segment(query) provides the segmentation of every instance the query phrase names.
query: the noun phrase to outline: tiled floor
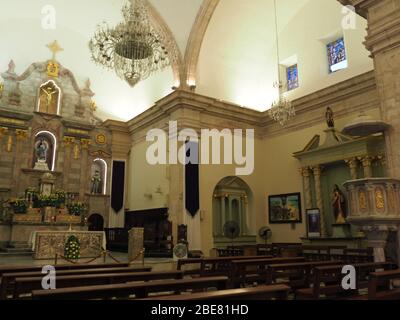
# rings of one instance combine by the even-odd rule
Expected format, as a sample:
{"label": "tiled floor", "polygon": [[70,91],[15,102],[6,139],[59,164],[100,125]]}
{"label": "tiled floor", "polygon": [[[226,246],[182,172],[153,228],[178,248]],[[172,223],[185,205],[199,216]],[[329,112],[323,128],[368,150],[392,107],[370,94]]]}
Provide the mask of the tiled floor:
{"label": "tiled floor", "polygon": [[[0,255],[0,265],[50,265],[54,264],[54,260],[36,260],[29,256],[16,256],[18,255],[8,256]],[[176,267],[176,263],[172,259],[164,258],[145,258],[144,265],[153,267],[153,271],[163,271],[174,270]],[[123,263],[128,261],[127,253],[115,252],[110,252],[111,255],[118,261]],[[103,257],[90,263],[99,264],[104,263]],[[110,256],[107,256],[106,263],[110,263],[115,262]],[[142,261],[139,260],[133,263],[134,265],[142,266]],[[78,262],[83,263],[91,259],[82,259]],[[69,263],[64,261],[60,260],[56,263],[61,264]]]}

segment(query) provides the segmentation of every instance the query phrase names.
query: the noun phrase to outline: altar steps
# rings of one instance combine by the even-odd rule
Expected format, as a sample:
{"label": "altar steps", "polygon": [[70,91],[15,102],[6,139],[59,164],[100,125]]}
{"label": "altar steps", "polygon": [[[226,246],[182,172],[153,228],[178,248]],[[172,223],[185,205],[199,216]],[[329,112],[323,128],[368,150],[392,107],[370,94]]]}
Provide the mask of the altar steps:
{"label": "altar steps", "polygon": [[8,244],[9,245],[1,250],[0,251],[0,256],[31,256],[33,253],[32,249],[28,242],[12,242]]}

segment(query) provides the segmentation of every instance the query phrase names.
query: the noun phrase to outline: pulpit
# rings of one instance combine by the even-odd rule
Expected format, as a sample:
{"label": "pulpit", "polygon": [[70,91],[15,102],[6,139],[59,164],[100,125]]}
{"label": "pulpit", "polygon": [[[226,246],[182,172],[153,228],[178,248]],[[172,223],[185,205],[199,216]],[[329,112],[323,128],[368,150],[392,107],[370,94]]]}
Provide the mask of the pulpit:
{"label": "pulpit", "polygon": [[385,261],[385,249],[390,231],[398,232],[400,224],[400,180],[388,178],[367,178],[347,181],[344,184],[347,191],[349,200],[349,214],[347,221],[354,225],[358,226],[366,234],[368,246],[374,248],[374,257],[377,262]]}

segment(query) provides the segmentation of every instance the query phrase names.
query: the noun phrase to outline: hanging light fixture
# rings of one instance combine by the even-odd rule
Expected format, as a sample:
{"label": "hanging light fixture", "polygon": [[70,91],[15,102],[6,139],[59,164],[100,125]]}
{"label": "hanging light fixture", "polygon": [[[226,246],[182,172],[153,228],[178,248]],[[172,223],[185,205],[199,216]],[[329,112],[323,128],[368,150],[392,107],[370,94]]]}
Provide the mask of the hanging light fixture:
{"label": "hanging light fixture", "polygon": [[153,73],[162,70],[171,64],[171,56],[167,49],[166,43],[161,34],[150,23],[146,6],[143,0],[130,0],[130,3],[123,6],[122,11],[124,21],[120,23],[114,28],[110,28],[105,22],[99,26],[97,31],[89,43],[89,47],[92,55],[92,59],[97,63],[109,69],[114,69],[117,75],[122,79],[128,82],[131,87],[135,86],[138,82],[147,78]]}
{"label": "hanging light fixture", "polygon": [[280,58],[279,47],[278,24],[277,9],[276,0],[274,0],[275,20],[276,40],[277,56],[278,76],[278,80],[274,84],[274,88],[277,88],[279,91],[279,99],[273,102],[271,107],[268,112],[270,117],[275,121],[279,122],[283,126],[292,118],[295,116],[295,111],[294,107],[290,101],[284,97],[283,92],[282,93],[284,87],[281,81],[281,72],[279,64]]}

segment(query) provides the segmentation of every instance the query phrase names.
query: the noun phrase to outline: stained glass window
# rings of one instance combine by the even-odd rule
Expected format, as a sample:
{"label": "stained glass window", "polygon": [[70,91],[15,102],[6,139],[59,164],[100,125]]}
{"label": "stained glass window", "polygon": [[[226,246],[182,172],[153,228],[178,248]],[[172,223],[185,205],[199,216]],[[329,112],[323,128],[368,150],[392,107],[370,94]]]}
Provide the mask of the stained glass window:
{"label": "stained glass window", "polygon": [[287,90],[289,91],[295,89],[299,87],[298,71],[298,67],[297,64],[291,66],[286,68],[287,82]]}
{"label": "stained glass window", "polygon": [[329,69],[330,73],[343,69],[347,68],[349,66],[348,65],[344,40],[344,38],[343,37],[333,42],[332,42],[327,45]]}

